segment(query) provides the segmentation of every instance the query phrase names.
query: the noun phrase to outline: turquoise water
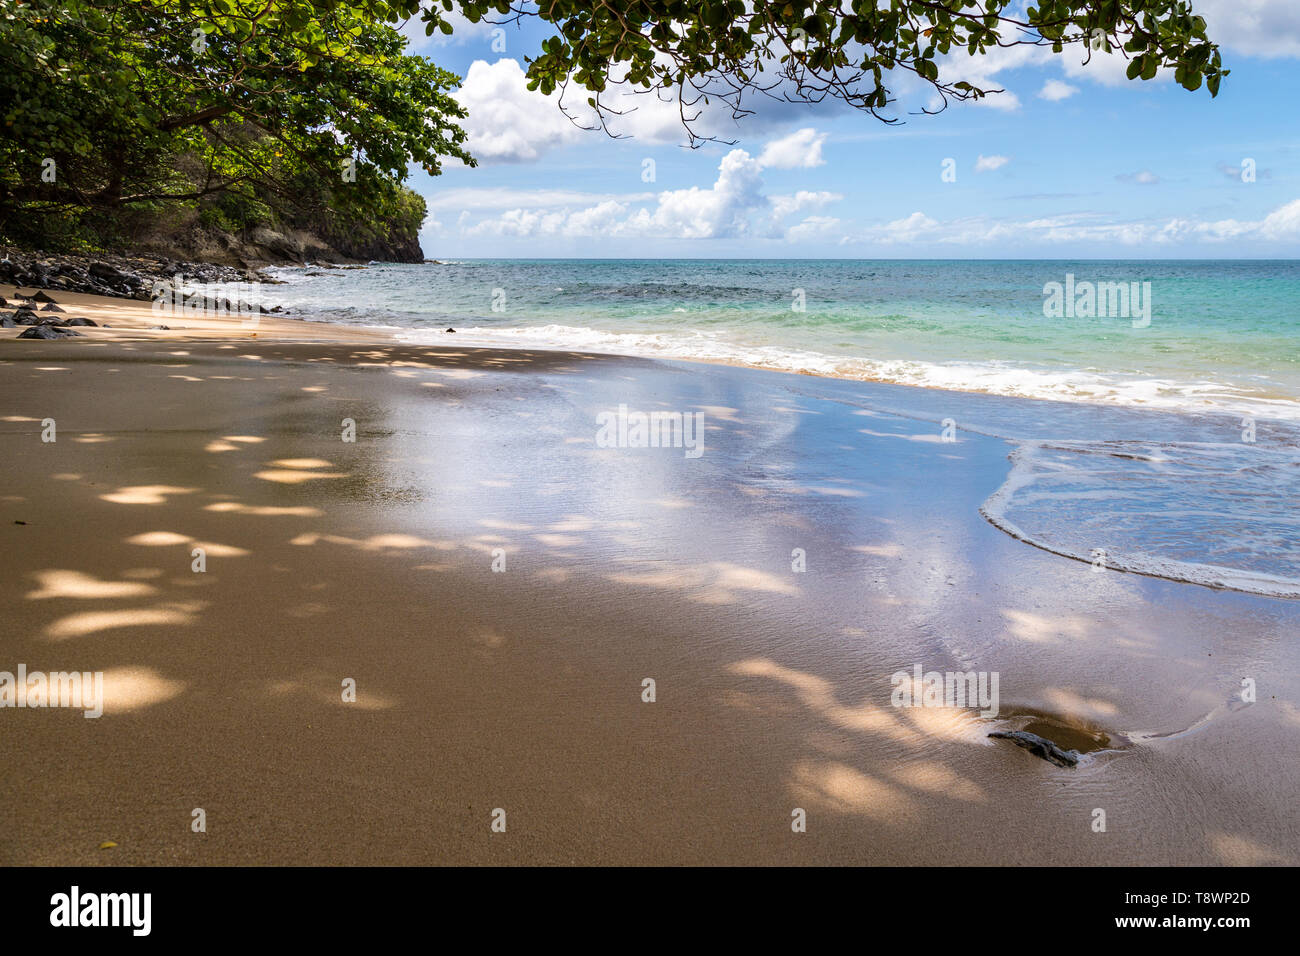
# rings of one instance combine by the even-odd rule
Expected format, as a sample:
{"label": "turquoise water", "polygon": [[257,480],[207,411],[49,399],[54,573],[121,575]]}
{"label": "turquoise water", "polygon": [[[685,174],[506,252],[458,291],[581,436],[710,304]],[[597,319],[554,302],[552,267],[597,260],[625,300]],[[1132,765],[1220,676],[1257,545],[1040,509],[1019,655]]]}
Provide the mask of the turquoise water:
{"label": "turquoise water", "polygon": [[[850,400],[867,414],[885,412],[915,418],[922,440],[936,439],[946,418],[962,433],[993,435],[1011,442],[1006,483],[986,501],[982,512],[994,525],[1027,542],[1077,560],[1116,569],[1279,597],[1300,595],[1300,261],[748,261],[474,260],[422,266],[374,264],[362,270],[277,269],[284,283],[265,290],[267,301],[314,320],[389,327],[411,342],[569,349],[731,363],[869,382]],[[1094,317],[1044,315],[1045,285],[1137,282],[1150,314]]]}
{"label": "turquoise water", "polygon": [[[364,270],[280,270],[288,284],[271,291],[270,299],[320,319],[399,327],[416,340],[431,340],[448,327],[482,344],[516,344],[731,362],[815,374],[1014,395],[1183,409],[1224,409],[1300,420],[1300,262],[1037,261],[587,260],[471,260],[443,265],[373,265]],[[1080,282],[1150,282],[1151,324],[1137,329],[1129,318],[1045,318],[1044,284],[1065,281],[1067,273]],[[793,309],[799,289],[807,311]]]}

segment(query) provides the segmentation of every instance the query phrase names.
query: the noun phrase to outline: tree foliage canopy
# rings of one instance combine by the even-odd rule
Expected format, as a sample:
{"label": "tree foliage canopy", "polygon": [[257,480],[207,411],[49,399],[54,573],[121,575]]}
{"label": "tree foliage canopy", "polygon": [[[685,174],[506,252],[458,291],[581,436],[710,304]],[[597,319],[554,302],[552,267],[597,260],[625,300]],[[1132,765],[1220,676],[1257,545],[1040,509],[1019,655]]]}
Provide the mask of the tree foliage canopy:
{"label": "tree foliage canopy", "polygon": [[[109,210],[151,204],[211,200],[238,222],[255,208],[313,212],[323,208],[396,210],[404,201],[396,191],[412,162],[435,174],[450,155],[472,165],[458,121],[465,113],[449,94],[459,79],[423,58],[405,54],[406,41],[393,24],[416,11],[416,3],[253,0],[0,0],[0,204]],[[46,160],[53,160],[54,179],[41,176]]]}
{"label": "tree foliage canopy", "polygon": [[[601,96],[615,84],[641,91],[672,91],[679,97],[688,129],[702,101],[717,98],[742,115],[746,96],[758,93],[793,101],[839,100],[893,123],[898,118],[887,114],[902,72],[912,74],[936,92],[943,107],[951,100],[977,99],[996,91],[959,79],[961,54],[977,56],[999,47],[1040,45],[1059,53],[1070,47],[1119,51],[1130,60],[1127,77],[1151,80],[1162,67],[1174,70],[1178,83],[1192,91],[1204,84],[1214,96],[1224,75],[1217,46],[1207,38],[1205,21],[1193,13],[1189,0],[1039,0],[1028,5],[1010,0],[611,0],[439,0],[442,10],[460,9],[471,21],[510,22],[534,16],[556,27],[528,68],[529,86],[548,94],[575,84],[591,94],[588,100],[603,124],[613,109]],[[440,25],[437,10],[425,13],[429,32]]]}

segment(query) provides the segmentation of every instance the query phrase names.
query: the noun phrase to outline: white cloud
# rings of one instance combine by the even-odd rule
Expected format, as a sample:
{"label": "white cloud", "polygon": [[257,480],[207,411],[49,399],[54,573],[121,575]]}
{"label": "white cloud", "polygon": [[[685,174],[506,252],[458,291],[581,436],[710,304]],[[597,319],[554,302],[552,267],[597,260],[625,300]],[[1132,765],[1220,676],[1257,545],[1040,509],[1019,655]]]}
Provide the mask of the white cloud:
{"label": "white cloud", "polygon": [[810,168],[824,165],[825,161],[822,156],[822,147],[828,135],[824,133],[818,133],[814,128],[803,128],[785,137],[771,141],[765,145],[758,159],[759,166],[781,169]]}
{"label": "white cloud", "polygon": [[591,236],[600,235],[610,229],[616,228],[618,220],[622,217],[628,208],[626,204],[611,200],[569,214],[565,222],[564,230],[566,235],[579,236]]}
{"label": "white cloud", "polygon": [[[992,93],[978,100],[967,101],[980,106],[1007,111],[1019,110],[1022,101],[999,78],[999,74],[1027,68],[1056,68],[1062,70],[1068,79],[1089,81],[1115,87],[1138,85],[1139,81],[1128,81],[1126,73],[1130,60],[1118,49],[1088,49],[1082,45],[1071,45],[1061,54],[1053,54],[1048,46],[1021,45],[991,48],[983,54],[970,55],[964,48],[940,59],[940,73],[948,80],[964,80],[981,89],[1004,89],[1002,93]],[[1061,80],[1051,79],[1037,93],[1041,98],[1055,102],[1077,93],[1077,88]],[[1014,27],[1004,26],[1001,30],[1002,39],[1007,42],[1023,38]],[[1173,76],[1173,70],[1160,69],[1152,82],[1169,82]],[[1295,0],[1244,0],[1267,6],[1295,2]],[[929,101],[928,108],[937,108],[941,102],[937,96]],[[1197,0],[1196,10],[1200,13],[1203,0]],[[1215,0],[1229,5],[1237,0]]]}
{"label": "white cloud", "polygon": [[1133,182],[1144,185],[1151,185],[1160,183],[1159,176],[1146,168],[1135,173],[1123,174],[1116,176],[1116,180],[1124,182]]}
{"label": "white cloud", "polygon": [[[1021,102],[1015,93],[1006,89],[997,77],[999,73],[1034,65],[1042,65],[1050,61],[1051,53],[1043,47],[1028,45],[1024,46],[994,47],[981,54],[970,55],[964,48],[943,58],[939,65],[940,75],[948,81],[965,81],[980,89],[1004,91],[999,93],[991,93],[977,100],[967,101],[976,105],[1006,111],[1019,110]],[[1015,31],[1004,27],[1005,39],[1009,41],[1016,38]],[[931,109],[939,104],[932,102]]]}
{"label": "white cloud", "polygon": [[469,235],[552,236],[591,236],[614,237],[645,236],[685,239],[725,238],[759,234],[754,220],[770,217],[772,205],[762,191],[759,163],[743,150],[733,149],[722,158],[716,182],[709,188],[694,187],[660,192],[653,210],[644,206],[629,214],[630,204],[611,199],[579,209],[511,209],[466,229]]}
{"label": "white cloud", "polygon": [[[1140,86],[1143,81],[1127,79],[1127,70],[1131,61],[1120,49],[1087,49],[1082,46],[1077,46],[1054,58],[1060,65],[1067,77],[1077,80],[1087,80],[1106,86],[1115,87]],[[1150,82],[1166,82],[1172,79],[1174,71],[1161,68]]]}
{"label": "white cloud", "polygon": [[850,238],[850,242],[886,246],[922,243],[961,246],[985,246],[992,242],[1025,245],[1072,243],[1117,244],[1127,246],[1166,246],[1180,243],[1265,242],[1300,242],[1300,199],[1296,199],[1255,221],[1173,219],[1124,222],[1104,222],[1096,214],[1075,214],[1024,220],[996,220],[980,217],[938,221],[918,211],[905,218],[869,227]]}
{"label": "white cloud", "polygon": [[522,208],[569,207],[583,205],[592,205],[611,200],[627,203],[653,200],[658,193],[649,192],[618,194],[585,192],[578,190],[544,189],[530,190],[490,187],[466,187],[439,191],[425,198],[429,210],[449,209],[474,211]]}
{"label": "white cloud", "polygon": [[885,241],[906,243],[915,241],[932,233],[941,225],[936,221],[918,211],[905,218],[892,221],[879,228],[877,234],[879,238]]}
{"label": "white cloud", "polygon": [[463,126],[468,135],[468,151],[481,163],[531,162],[550,149],[575,142],[584,133],[561,113],[553,99],[526,88],[523,70],[515,60],[504,59],[490,65],[480,59],[472,64],[455,99],[469,111]]}
{"label": "white cloud", "polygon": [[[676,239],[715,239],[747,237],[801,239],[814,238],[839,223],[830,217],[809,216],[787,229],[786,219],[844,198],[836,192],[802,190],[790,195],[766,195],[761,176],[763,163],[742,149],[732,149],[722,159],[712,186],[667,190],[654,194],[607,195],[550,189],[533,193],[506,189],[449,191],[430,198],[430,209],[462,209],[459,226],[466,235],[598,237],[650,237]],[[470,210],[497,212],[472,224],[465,220]],[[791,152],[778,152],[779,161],[791,160]],[[788,147],[788,139],[776,141]]]}
{"label": "white cloud", "polygon": [[783,218],[805,209],[819,208],[831,202],[842,200],[844,195],[827,191],[809,191],[801,190],[792,195],[776,195],[769,197],[775,218]]}
{"label": "white cloud", "polygon": [[985,156],[980,153],[974,166],[975,173],[997,170],[1009,162],[1009,157],[998,155]]}
{"label": "white cloud", "polygon": [[1206,19],[1208,36],[1226,48],[1248,55],[1267,58],[1286,57],[1300,57],[1300,5],[1293,0],[1196,0],[1194,11]]}
{"label": "white cloud", "polygon": [[652,214],[643,209],[633,221],[636,231],[680,238],[716,238],[741,236],[750,232],[750,214],[768,207],[768,201],[762,192],[759,164],[745,150],[733,149],[720,162],[718,180],[708,189],[692,188],[662,192],[658,198],[658,206]]}
{"label": "white cloud", "polygon": [[821,216],[812,216],[804,219],[799,223],[786,230],[785,237],[790,242],[795,243],[827,238],[829,234],[840,229],[841,222],[838,218]]}
{"label": "white cloud", "polygon": [[[1256,231],[1265,238],[1272,239],[1293,239],[1300,238],[1300,199],[1291,202],[1272,212],[1260,222]],[[1248,231],[1251,227],[1249,223],[1245,225]]]}
{"label": "white cloud", "polygon": [[[586,90],[571,91],[564,102],[573,119],[562,111],[559,97],[528,90],[524,69],[514,59],[500,59],[491,64],[483,60],[474,60],[454,97],[469,113],[462,125],[468,135],[468,150],[483,165],[533,162],[552,149],[608,138],[606,133],[598,129],[596,113],[586,105]],[[687,139],[677,98],[662,99],[657,91],[640,91],[614,86],[601,99],[609,111],[606,117],[609,132],[646,143],[680,145]],[[729,111],[716,105],[707,108],[700,104],[686,109],[687,118],[700,114],[690,124],[698,136],[726,139],[737,131]],[[819,165],[822,135],[807,146],[805,165]],[[793,146],[781,155],[793,155]],[[795,137],[813,130],[801,130]]]}
{"label": "white cloud", "polygon": [[523,237],[539,235],[555,235],[562,231],[567,216],[561,212],[514,209],[503,212],[496,218],[484,221],[469,227],[464,230],[467,235],[489,235]]}
{"label": "white cloud", "polygon": [[[418,14],[401,25],[400,31],[409,41],[408,53],[427,54],[428,49],[464,45],[474,42],[487,42],[496,26],[485,19],[473,23],[461,13],[444,11],[439,4],[437,8],[440,18],[452,25],[453,33],[449,35],[436,28],[432,34],[426,34],[426,24]],[[431,4],[421,3],[422,8],[427,8]]]}
{"label": "white cloud", "polygon": [[1038,94],[1040,98],[1053,102],[1062,101],[1079,92],[1078,88],[1056,79],[1051,79],[1046,82]]}

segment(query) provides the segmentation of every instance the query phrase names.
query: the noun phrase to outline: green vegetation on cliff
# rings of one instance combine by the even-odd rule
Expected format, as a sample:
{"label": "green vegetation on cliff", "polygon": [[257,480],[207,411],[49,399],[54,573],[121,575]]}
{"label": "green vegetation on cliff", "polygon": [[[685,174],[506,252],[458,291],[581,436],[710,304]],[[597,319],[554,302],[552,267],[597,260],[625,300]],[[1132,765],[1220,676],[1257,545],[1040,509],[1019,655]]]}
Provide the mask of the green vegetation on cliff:
{"label": "green vegetation on cliff", "polygon": [[420,57],[405,55],[406,39],[390,24],[415,12],[417,3],[250,0],[0,0],[0,241],[57,250],[125,247],[164,233],[191,231],[242,233],[260,226],[312,233],[343,253],[356,257],[419,257],[416,235],[425,214],[423,199],[402,185],[412,162],[436,175],[445,156],[472,164],[456,122],[465,112],[447,93],[459,79]]}

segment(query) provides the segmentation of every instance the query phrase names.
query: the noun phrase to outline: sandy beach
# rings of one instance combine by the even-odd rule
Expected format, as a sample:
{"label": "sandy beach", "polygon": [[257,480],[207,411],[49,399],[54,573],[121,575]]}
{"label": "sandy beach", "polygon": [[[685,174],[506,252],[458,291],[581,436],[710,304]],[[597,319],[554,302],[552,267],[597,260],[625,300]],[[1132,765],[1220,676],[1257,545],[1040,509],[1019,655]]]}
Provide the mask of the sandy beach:
{"label": "sandy beach", "polygon": [[[1299,603],[1106,570],[1028,546],[991,525],[978,510],[1008,475],[1008,443],[965,431],[948,443],[928,421],[870,410],[925,390],[729,367],[579,353],[408,345],[375,331],[261,316],[255,328],[224,318],[158,318],[146,304],[56,293],[66,311],[109,325],[69,340],[0,342],[0,531],[5,537],[2,670],[104,672],[104,716],[90,720],[74,709],[15,708],[0,714],[0,864],[1164,864],[1297,865],[1300,856],[1293,784],[1300,747]],[[599,447],[596,416],[621,407],[703,414],[704,453],[692,458],[680,448]],[[891,674],[922,670],[999,674],[1000,712],[891,705]],[[987,733],[1029,726],[1088,752],[1077,768],[1059,768]],[[794,811],[806,812],[806,833],[791,830]]]}

